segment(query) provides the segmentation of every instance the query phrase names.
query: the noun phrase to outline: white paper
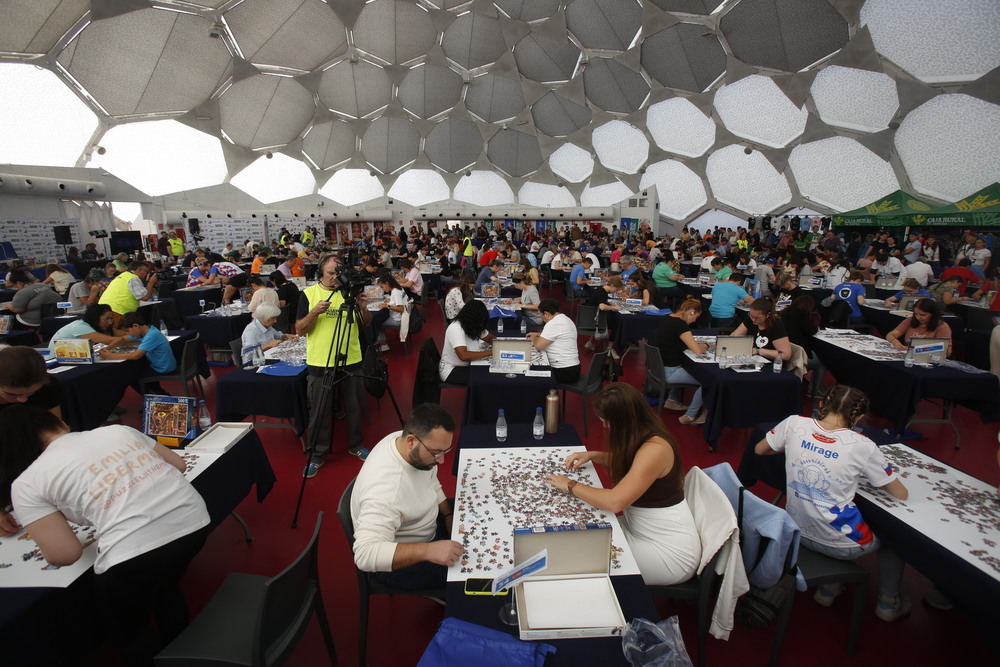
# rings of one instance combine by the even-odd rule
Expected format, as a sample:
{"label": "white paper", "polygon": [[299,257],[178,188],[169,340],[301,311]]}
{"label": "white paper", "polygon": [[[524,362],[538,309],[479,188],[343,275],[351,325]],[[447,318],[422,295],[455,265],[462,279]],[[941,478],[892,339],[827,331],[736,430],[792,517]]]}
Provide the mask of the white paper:
{"label": "white paper", "polygon": [[51,368],[46,371],[50,374],[55,374],[63,372],[70,369],[72,366],[56,366],[58,367]]}
{"label": "white paper", "polygon": [[198,453],[209,452],[226,452],[252,428],[251,424],[240,422],[236,423],[218,423],[185,447],[185,451],[194,450]]}
{"label": "white paper", "polygon": [[529,370],[525,374],[526,377],[551,377],[552,374],[550,370]]}
{"label": "white paper", "polygon": [[621,624],[610,580],[604,577],[544,580],[540,581],[530,580],[524,582],[521,589],[526,597],[524,607],[527,613],[527,629],[616,627]]}

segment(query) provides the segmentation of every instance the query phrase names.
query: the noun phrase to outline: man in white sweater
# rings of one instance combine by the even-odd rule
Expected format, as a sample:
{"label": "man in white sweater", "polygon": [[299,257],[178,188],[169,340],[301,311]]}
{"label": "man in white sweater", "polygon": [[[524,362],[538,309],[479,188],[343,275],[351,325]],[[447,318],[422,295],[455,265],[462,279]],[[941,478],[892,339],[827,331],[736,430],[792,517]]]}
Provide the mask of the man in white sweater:
{"label": "man in white sweater", "polygon": [[444,589],[448,569],[463,553],[462,545],[447,538],[451,531],[453,509],[443,492],[435,470],[451,449],[455,425],[450,415],[438,405],[426,403],[414,408],[402,431],[391,432],[373,448],[357,477],[351,499],[351,511],[354,524],[354,546],[355,562],[360,570],[374,573],[377,580],[388,585],[411,589]]}

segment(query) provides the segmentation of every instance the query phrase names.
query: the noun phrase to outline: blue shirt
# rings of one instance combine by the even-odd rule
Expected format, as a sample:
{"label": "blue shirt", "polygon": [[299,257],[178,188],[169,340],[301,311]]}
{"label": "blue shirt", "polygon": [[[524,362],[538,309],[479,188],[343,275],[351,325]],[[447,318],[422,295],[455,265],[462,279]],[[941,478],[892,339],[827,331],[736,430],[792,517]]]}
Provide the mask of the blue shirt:
{"label": "blue shirt", "polygon": [[494,273],[489,267],[484,267],[479,273],[474,288],[477,294],[482,294],[483,285],[491,283]]}
{"label": "blue shirt", "polygon": [[255,346],[261,346],[273,340],[281,340],[284,335],[272,327],[266,328],[255,318],[247,325],[242,333],[241,340],[244,351]]}
{"label": "blue shirt", "polygon": [[[585,289],[587,279],[585,270],[582,264],[575,264],[571,271],[569,280],[574,290],[581,291]],[[583,277],[584,284],[579,284],[578,279]]]}
{"label": "blue shirt", "polygon": [[636,265],[632,265],[627,269],[623,269],[620,274],[623,281],[628,279],[638,268]]}
{"label": "blue shirt", "polygon": [[709,311],[712,317],[719,318],[730,318],[735,316],[736,304],[741,300],[747,298],[748,294],[740,285],[732,282],[717,282],[712,289],[712,301]]}
{"label": "blue shirt", "polygon": [[[919,296],[931,298],[931,294],[927,290],[921,289],[909,296]],[[906,292],[901,290],[896,293],[891,297],[898,301],[904,296],[908,296]]]}
{"label": "blue shirt", "polygon": [[90,325],[81,319],[78,319],[63,326],[53,335],[52,340],[78,339],[87,334],[98,333]]}
{"label": "blue shirt", "polygon": [[146,352],[146,356],[152,369],[159,374],[169,373],[177,368],[177,362],[171,349],[169,342],[159,329],[152,326],[142,338],[138,349]]}
{"label": "blue shirt", "polygon": [[849,305],[851,309],[851,317],[862,317],[858,302],[858,297],[865,295],[865,287],[860,283],[843,283],[835,288],[834,292],[834,296],[839,299],[846,301]]}

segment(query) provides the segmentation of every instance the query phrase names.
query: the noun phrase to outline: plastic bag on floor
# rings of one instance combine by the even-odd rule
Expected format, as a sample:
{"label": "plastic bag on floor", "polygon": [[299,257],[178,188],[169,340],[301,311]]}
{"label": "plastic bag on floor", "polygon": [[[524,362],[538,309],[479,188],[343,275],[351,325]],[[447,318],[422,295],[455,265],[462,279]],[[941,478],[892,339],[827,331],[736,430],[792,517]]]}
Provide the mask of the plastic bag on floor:
{"label": "plastic bag on floor", "polygon": [[692,667],[692,662],[687,652],[679,627],[677,615],[655,624],[643,618],[634,618],[622,632],[622,646],[624,655],[632,667]]}

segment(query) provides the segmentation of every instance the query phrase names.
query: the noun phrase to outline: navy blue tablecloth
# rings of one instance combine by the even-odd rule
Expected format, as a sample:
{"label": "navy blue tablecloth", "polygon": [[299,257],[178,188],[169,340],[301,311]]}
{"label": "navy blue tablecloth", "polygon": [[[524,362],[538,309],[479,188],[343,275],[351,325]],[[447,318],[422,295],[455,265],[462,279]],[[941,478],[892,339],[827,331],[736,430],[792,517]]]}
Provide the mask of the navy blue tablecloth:
{"label": "navy blue tablecloth", "polygon": [[[200,314],[202,311],[209,308],[208,304],[213,303],[217,306],[222,305],[222,287],[215,286],[207,288],[180,289],[173,291],[170,295],[175,301],[179,315],[184,318],[194,315]],[[201,300],[205,301],[206,305],[204,309],[200,305]]]}
{"label": "navy blue tablecloth", "polygon": [[0,336],[0,344],[15,346],[20,345],[32,346],[37,345],[39,341],[38,335],[35,330],[19,329],[14,329],[5,334]]}
{"label": "navy blue tablecloth", "polygon": [[303,372],[295,376],[273,376],[257,373],[251,370],[234,369],[216,380],[216,415],[218,421],[240,421],[249,416],[255,415],[290,419],[294,425],[296,433],[300,435],[305,432],[309,421],[306,390],[306,372],[303,366]]}
{"label": "navy blue tablecloth", "polygon": [[457,474],[460,450],[473,448],[477,449],[497,447],[552,447],[577,446],[583,444],[575,428],[572,424],[560,423],[558,432],[553,434],[546,433],[540,441],[533,438],[531,423],[508,423],[508,439],[502,443],[496,440],[495,423],[488,424],[470,424],[462,425],[453,458],[452,474]]}
{"label": "navy blue tablecloth", "polygon": [[623,350],[632,343],[645,338],[650,344],[656,344],[657,330],[666,315],[652,315],[644,313],[633,313],[624,315],[618,312],[610,311],[608,319],[609,328],[613,334],[613,340],[617,350]]}
{"label": "navy blue tablecloth", "polygon": [[869,398],[872,412],[888,419],[893,423],[898,433],[902,433],[915,412],[920,401],[926,398],[946,398],[958,401],[979,412],[986,423],[1000,420],[1000,384],[994,375],[987,373],[969,373],[945,367],[925,368],[918,367],[906,368],[902,361],[876,361],[848,351],[818,337],[813,338],[813,349],[838,383],[851,385],[865,392]]}
{"label": "navy blue tablecloth", "polygon": [[978,368],[986,370],[990,370],[989,346],[992,330],[970,329],[966,331],[964,354],[964,361]]}
{"label": "navy blue tablecloth", "polygon": [[473,424],[478,423],[495,424],[499,408],[504,410],[508,423],[531,422],[534,418],[536,408],[543,407],[549,390],[555,388],[555,380],[551,377],[528,377],[520,375],[514,378],[508,378],[502,373],[491,373],[487,366],[471,366],[462,424]]}
{"label": "navy blue tablecloth", "polygon": [[951,310],[960,316],[966,323],[966,328],[971,329],[990,329],[994,326],[993,317],[1000,314],[996,311],[968,305],[961,302],[952,306]]}
{"label": "navy blue tablecloth", "polygon": [[[63,419],[74,431],[89,430],[100,426],[120,403],[125,391],[148,364],[145,360],[126,361],[122,362],[86,364],[72,366],[56,375],[63,386],[65,394],[61,408]],[[184,343],[194,337],[196,332],[187,330],[169,332],[178,337],[170,342],[175,358],[180,362]],[[210,375],[203,346],[198,346],[199,375],[206,378]]]}
{"label": "navy blue tablecloth", "polygon": [[767,366],[761,372],[741,373],[731,369],[720,369],[716,363],[698,363],[685,356],[683,366],[702,386],[704,403],[707,410],[707,419],[704,426],[704,437],[713,452],[724,427],[738,428],[751,427],[763,421],[779,421],[792,414],[799,414],[802,408],[802,382],[793,372],[786,371],[776,374]]}
{"label": "navy blue tablecloth", "polygon": [[244,330],[251,320],[252,316],[248,313],[241,313],[237,315],[227,316],[193,315],[185,318],[185,328],[197,331],[201,337],[201,343],[205,345],[228,348],[230,342],[241,337]]}

